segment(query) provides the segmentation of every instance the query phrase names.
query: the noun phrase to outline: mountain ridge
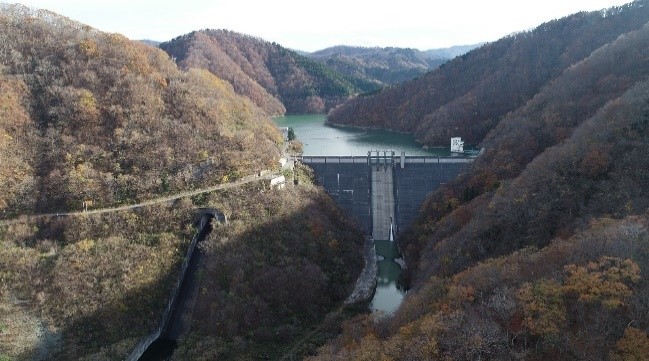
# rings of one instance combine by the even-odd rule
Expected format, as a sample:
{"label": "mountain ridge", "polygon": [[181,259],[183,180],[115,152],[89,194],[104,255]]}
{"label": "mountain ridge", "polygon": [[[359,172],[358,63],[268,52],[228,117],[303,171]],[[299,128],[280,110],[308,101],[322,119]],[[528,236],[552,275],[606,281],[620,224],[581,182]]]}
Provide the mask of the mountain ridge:
{"label": "mountain ridge", "polygon": [[357,97],[346,104],[331,111],[327,118],[330,123],[344,125],[378,126],[400,131],[412,132],[422,144],[432,146],[446,145],[451,136],[462,136],[468,143],[477,145],[498,122],[501,117],[521,106],[535,94],[541,86],[560,74],[562,70],[587,56],[594,50],[624,33],[643,26],[647,19],[647,8],[637,1],[624,6],[597,12],[584,12],[543,24],[533,30],[514,34],[483,46],[444,64],[439,68],[419,78],[395,87],[387,88],[370,96]]}
{"label": "mountain ridge", "polygon": [[[486,106],[505,105],[494,120],[473,138],[485,148],[467,171],[428,196],[413,227],[397,237],[407,264],[406,281],[410,288],[399,310],[383,323],[372,323],[372,316],[355,319],[337,339],[330,342],[311,360],[380,359],[601,359],[620,360],[645,358],[649,349],[648,283],[649,261],[649,48],[648,1],[640,1],[601,12],[580,13],[542,25],[533,31],[513,35],[462,56],[418,80],[387,90],[395,99],[387,104],[411,119],[427,119],[409,107],[425,103],[426,94],[434,94],[440,103],[432,105],[436,117],[479,119]],[[358,101],[362,108],[385,110],[387,98],[370,96]],[[451,121],[434,123],[439,132],[459,132],[472,124]],[[496,66],[475,66],[491,57],[511,67],[509,76],[491,70]],[[523,71],[531,64],[555,64],[551,68],[537,70],[549,75],[536,78]],[[544,79],[538,87],[525,85],[525,80]],[[447,91],[462,94],[457,98],[441,99]],[[433,125],[414,122],[426,134]],[[536,52],[511,52],[515,46]],[[473,83],[464,75],[481,79]],[[435,86],[443,79],[448,86]],[[525,100],[510,96],[523,94]],[[557,58],[542,59],[554,53]]]}
{"label": "mountain ridge", "polygon": [[230,82],[238,93],[248,96],[271,115],[279,115],[285,112],[294,113],[321,113],[344,101],[354,94],[376,89],[376,86],[360,79],[348,78],[319,63],[313,61],[279,45],[259,38],[226,30],[203,30],[180,36],[159,46],[169,53],[183,68],[203,68]]}
{"label": "mountain ridge", "polygon": [[348,76],[363,78],[376,83],[384,87],[404,82],[420,76],[451,59],[451,57],[444,55],[462,51],[450,49],[437,52],[433,50],[423,52],[416,49],[389,47],[357,47],[341,45],[328,48],[307,54],[308,57],[323,63]]}

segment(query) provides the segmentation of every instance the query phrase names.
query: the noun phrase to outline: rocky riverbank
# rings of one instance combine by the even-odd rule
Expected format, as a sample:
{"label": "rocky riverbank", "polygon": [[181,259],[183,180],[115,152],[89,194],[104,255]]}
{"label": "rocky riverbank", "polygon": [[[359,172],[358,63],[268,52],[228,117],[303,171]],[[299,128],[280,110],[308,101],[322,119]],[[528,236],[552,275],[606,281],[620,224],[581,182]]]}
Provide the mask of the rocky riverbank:
{"label": "rocky riverbank", "polygon": [[367,301],[371,298],[375,290],[377,282],[377,275],[378,271],[377,262],[377,256],[373,239],[366,237],[364,249],[365,265],[363,270],[360,275],[352,292],[345,302],[347,304],[352,304]]}

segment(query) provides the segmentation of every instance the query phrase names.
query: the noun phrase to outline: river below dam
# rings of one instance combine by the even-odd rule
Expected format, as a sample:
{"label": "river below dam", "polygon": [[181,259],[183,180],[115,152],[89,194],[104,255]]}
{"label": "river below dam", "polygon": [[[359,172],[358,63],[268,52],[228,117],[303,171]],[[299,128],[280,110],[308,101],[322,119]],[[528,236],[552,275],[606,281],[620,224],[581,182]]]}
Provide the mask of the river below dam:
{"label": "river below dam", "polygon": [[398,308],[405,294],[405,290],[400,286],[399,279],[402,272],[401,265],[397,262],[401,256],[394,241],[384,240],[375,240],[375,247],[377,254],[377,262],[378,270],[376,291],[370,305],[370,309],[375,312],[390,314]]}
{"label": "river below dam", "polygon": [[[425,149],[417,143],[412,135],[375,129],[364,129],[330,126],[325,124],[326,115],[318,114],[314,115],[295,115],[273,118],[279,127],[292,127],[297,139],[304,143],[304,155],[349,156],[366,156],[369,150],[394,150],[396,155],[406,151],[406,155],[450,156],[450,149]],[[375,240],[378,273],[376,290],[369,306],[371,310],[378,313],[391,314],[398,308],[406,291],[400,286],[399,281],[402,271],[401,266],[398,262],[401,256],[395,242],[387,240]]]}

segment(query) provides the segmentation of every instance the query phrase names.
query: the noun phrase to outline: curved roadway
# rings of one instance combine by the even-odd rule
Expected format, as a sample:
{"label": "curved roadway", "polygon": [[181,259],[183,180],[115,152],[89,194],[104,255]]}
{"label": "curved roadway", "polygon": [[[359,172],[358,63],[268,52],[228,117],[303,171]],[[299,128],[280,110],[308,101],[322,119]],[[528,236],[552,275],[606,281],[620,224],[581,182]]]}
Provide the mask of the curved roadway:
{"label": "curved roadway", "polygon": [[269,180],[278,176],[274,173],[261,176],[253,175],[247,176],[232,182],[220,184],[213,186],[196,190],[178,193],[174,195],[156,198],[135,204],[84,211],[65,212],[24,215],[12,219],[0,220],[0,224],[8,224],[29,219],[64,216],[75,216],[97,214],[121,211],[134,209],[156,204],[172,201],[177,199],[189,197],[205,193],[215,192],[214,191],[233,188],[257,181],[264,180]]}

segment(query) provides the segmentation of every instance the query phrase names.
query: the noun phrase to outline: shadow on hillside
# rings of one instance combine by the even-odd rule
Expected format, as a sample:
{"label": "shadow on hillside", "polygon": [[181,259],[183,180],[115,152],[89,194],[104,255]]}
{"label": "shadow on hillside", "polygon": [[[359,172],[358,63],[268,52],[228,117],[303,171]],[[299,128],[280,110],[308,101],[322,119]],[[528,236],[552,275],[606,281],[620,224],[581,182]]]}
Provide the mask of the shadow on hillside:
{"label": "shadow on hillside", "polygon": [[[102,347],[114,345],[133,337],[133,342],[129,343],[127,354],[114,354],[108,351],[102,356],[93,356],[93,359],[99,359],[103,356],[107,359],[123,359],[131,350],[139,340],[145,337],[157,327],[162,315],[162,311],[165,302],[159,300],[151,299],[151,295],[158,294],[160,288],[173,283],[176,276],[175,272],[170,272],[162,279],[154,283],[130,293],[125,297],[117,302],[107,302],[106,306],[92,314],[81,318],[61,329],[61,333],[63,340],[63,351],[48,356],[47,360],[66,360],[79,359],[96,354]],[[143,315],[150,315],[148,319],[143,318]],[[119,345],[122,351],[126,345]]]}
{"label": "shadow on hillside", "polygon": [[[193,311],[192,332],[220,337],[229,340],[243,336],[262,343],[283,342],[287,344],[303,333],[306,327],[322,320],[325,315],[346,298],[363,266],[362,249],[363,241],[362,234],[340,217],[339,211],[327,200],[318,199],[322,204],[310,204],[284,217],[267,216],[268,221],[257,226],[240,229],[241,225],[220,225],[199,244],[204,258],[197,271],[201,291]],[[90,315],[77,319],[60,329],[63,342],[63,350],[47,358],[52,360],[91,359],[123,359],[139,341],[149,335],[159,324],[167,299],[156,299],[153,295],[168,294],[177,277],[179,265],[163,277],[116,300],[106,300],[105,305]],[[31,352],[20,359],[31,359]]]}
{"label": "shadow on hillside", "polygon": [[[310,204],[285,217],[268,216],[268,222],[243,230],[233,226],[227,226],[212,233],[201,245],[204,255],[201,289],[193,314],[192,333],[210,339],[201,345],[209,344],[215,349],[203,349],[206,353],[219,359],[229,359],[235,356],[265,359],[279,359],[288,348],[315,327],[323,331],[318,337],[321,343],[327,340],[321,338],[326,328],[336,328],[326,338],[338,333],[339,322],[326,315],[339,307],[349,295],[364,265],[362,233],[345,220],[337,219],[342,215],[329,201],[325,204]],[[201,356],[201,351],[194,351],[195,337],[184,343],[180,342],[179,359],[192,359]],[[326,211],[332,211],[335,216],[326,216]]]}

